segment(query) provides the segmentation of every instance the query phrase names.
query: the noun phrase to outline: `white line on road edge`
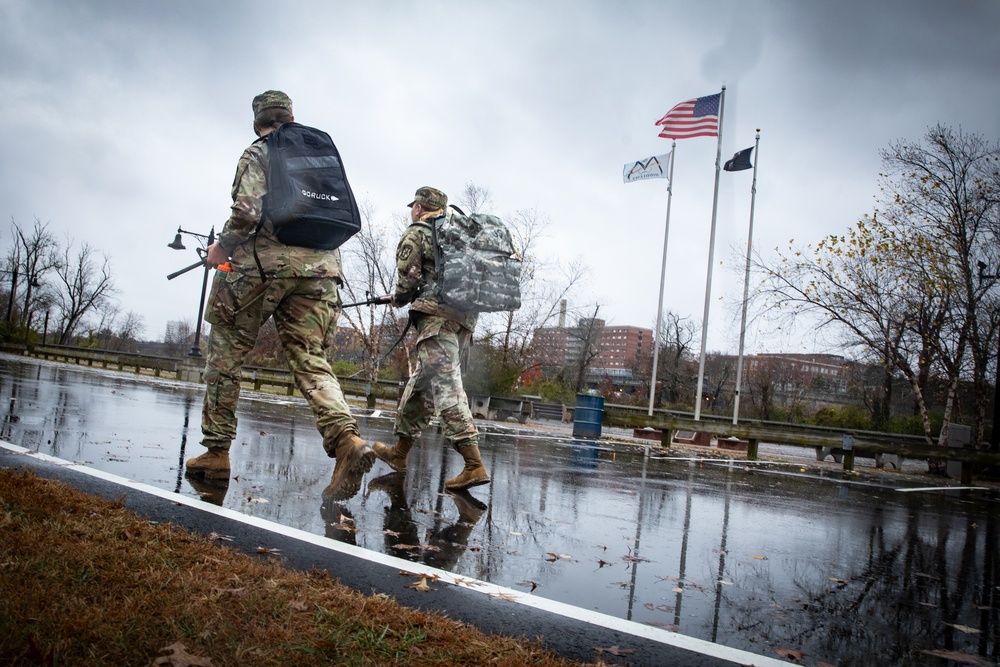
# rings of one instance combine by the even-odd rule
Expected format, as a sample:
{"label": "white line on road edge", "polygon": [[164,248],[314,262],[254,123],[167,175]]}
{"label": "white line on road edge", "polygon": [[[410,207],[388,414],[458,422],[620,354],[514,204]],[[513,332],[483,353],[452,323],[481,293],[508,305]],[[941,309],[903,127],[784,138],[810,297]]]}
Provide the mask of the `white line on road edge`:
{"label": "white line on road edge", "polygon": [[357,558],[421,575],[434,576],[438,582],[459,586],[506,601],[712,657],[744,665],[759,667],[787,667],[787,662],[710,642],[681,634],[531,595],[487,582],[463,577],[450,572],[366,549],[221,507],[195,498],[169,491],[25,448],[0,440],[0,447],[50,463],[71,469],[113,483],[285,536]]}
{"label": "white line on road edge", "polygon": [[939,491],[970,490],[988,490],[988,487],[975,487],[953,486],[942,486],[940,487],[929,487],[907,488],[897,488],[896,491],[905,493],[910,492]]}

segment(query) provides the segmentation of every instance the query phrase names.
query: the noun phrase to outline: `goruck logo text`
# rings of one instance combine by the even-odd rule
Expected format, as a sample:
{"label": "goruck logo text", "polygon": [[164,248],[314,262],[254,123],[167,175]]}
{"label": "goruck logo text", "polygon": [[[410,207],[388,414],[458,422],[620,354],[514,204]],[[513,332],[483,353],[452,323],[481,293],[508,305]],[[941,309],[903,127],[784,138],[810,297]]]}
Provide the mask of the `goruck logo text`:
{"label": "goruck logo text", "polygon": [[340,200],[336,196],[328,194],[322,193],[318,193],[309,191],[302,189],[301,193],[303,196],[311,198],[321,200],[336,201]]}

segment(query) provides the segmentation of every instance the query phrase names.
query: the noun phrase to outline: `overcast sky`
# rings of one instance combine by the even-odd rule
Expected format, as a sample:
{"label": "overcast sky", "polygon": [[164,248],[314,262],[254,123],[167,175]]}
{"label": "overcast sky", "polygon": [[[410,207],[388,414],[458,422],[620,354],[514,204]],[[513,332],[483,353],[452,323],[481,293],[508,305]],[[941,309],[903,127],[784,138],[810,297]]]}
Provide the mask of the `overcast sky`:
{"label": "overcast sky", "polygon": [[[201,286],[199,271],[168,282],[165,275],[198,259],[193,253],[166,248],[178,226],[203,233],[227,220],[236,161],[252,136],[250,102],[255,94],[276,87],[292,96],[296,120],[329,131],[339,148],[357,196],[372,202],[381,221],[399,213],[418,186],[433,185],[456,197],[467,182],[491,189],[498,214],[533,208],[551,220],[543,254],[586,261],[593,273],[581,300],[602,303],[600,315],[613,324],[652,327],[655,321],[667,196],[665,180],[622,183],[622,165],[670,150],[654,123],[677,102],[726,90],[721,159],[753,144],[755,128],[761,128],[754,247],[765,254],[793,238],[804,243],[842,232],[874,207],[881,150],[897,139],[919,140],[937,122],[1000,140],[1000,1],[685,2],[547,1],[515,2],[257,2],[0,0],[0,108],[6,129],[0,161],[0,212],[29,228],[36,217],[60,237],[88,243],[110,255],[123,308],[143,314],[147,339],[162,339],[167,321],[195,319]],[[717,139],[697,138],[677,141],[664,307],[701,324],[704,306]],[[737,350],[752,171],[721,174],[708,349]],[[752,330],[746,351],[822,351],[810,336],[790,340],[773,332]],[[12,247],[8,225],[0,224],[0,251]]]}

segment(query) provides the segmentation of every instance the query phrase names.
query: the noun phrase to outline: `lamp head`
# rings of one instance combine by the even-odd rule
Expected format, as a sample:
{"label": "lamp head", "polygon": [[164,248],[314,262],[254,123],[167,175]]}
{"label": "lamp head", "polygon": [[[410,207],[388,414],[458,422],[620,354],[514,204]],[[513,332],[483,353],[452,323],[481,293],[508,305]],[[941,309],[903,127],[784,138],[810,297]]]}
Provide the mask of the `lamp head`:
{"label": "lamp head", "polygon": [[167,245],[168,247],[176,250],[182,250],[186,249],[183,244],[180,230],[178,230],[173,241]]}

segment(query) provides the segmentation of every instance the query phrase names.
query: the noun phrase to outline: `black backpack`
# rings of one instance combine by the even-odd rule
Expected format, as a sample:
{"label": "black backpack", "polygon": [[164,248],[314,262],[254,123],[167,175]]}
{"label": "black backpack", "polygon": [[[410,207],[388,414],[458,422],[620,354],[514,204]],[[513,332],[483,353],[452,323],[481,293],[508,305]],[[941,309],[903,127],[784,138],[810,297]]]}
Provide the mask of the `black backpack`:
{"label": "black backpack", "polygon": [[337,248],[361,229],[361,216],[338,150],[329,135],[323,131],[293,122],[286,122],[267,135],[268,157],[267,191],[263,201],[263,215],[272,222],[278,240],[287,245],[330,250]]}

